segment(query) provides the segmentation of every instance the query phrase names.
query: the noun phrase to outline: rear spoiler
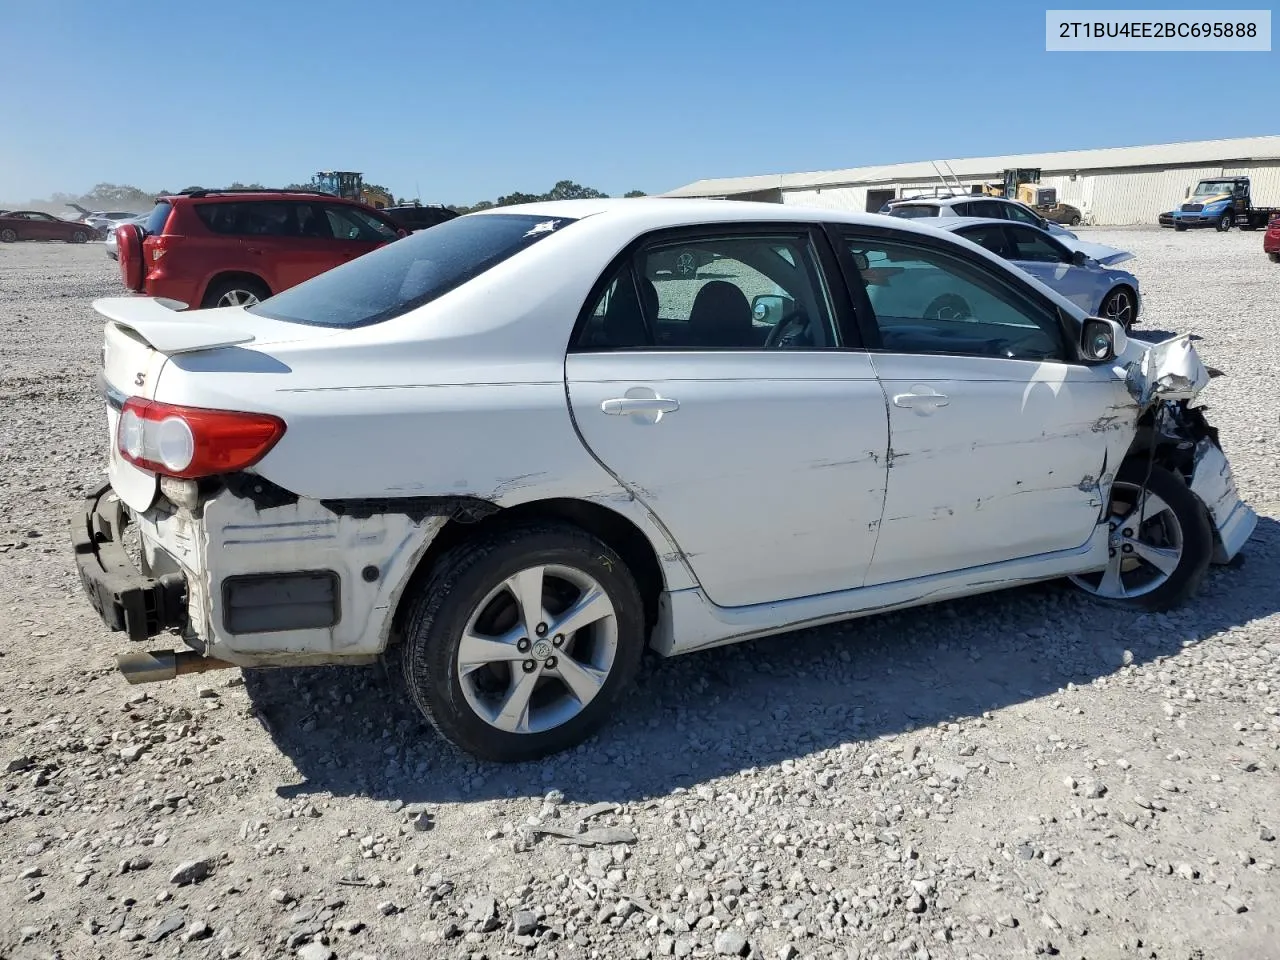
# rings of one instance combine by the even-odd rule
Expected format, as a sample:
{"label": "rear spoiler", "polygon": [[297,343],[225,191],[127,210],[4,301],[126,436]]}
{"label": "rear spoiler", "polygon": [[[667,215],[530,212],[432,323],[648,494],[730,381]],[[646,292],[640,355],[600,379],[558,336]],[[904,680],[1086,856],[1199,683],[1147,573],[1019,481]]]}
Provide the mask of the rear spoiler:
{"label": "rear spoiler", "polygon": [[94,310],[110,321],[133,332],[158,351],[170,355],[249,343],[256,339],[253,334],[178,316],[188,308],[186,304],[166,298],[134,297],[109,297],[95,300],[92,305]]}

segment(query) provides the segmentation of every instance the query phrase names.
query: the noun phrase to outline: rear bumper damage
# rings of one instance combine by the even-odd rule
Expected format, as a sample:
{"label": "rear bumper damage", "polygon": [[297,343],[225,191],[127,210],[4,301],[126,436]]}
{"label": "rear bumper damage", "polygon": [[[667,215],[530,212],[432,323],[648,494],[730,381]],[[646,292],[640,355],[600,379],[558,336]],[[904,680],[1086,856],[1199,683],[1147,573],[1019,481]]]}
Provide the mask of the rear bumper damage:
{"label": "rear bumper damage", "polygon": [[[387,646],[397,603],[423,553],[450,517],[472,518],[485,507],[456,497],[383,503],[325,502],[298,497],[254,477],[231,478],[189,510],[161,496],[143,513],[127,509],[107,484],[93,492],[72,520],[72,543],[82,586],[104,624],[138,642],[175,632],[192,651],[131,653],[119,659],[130,682],[147,682],[223,665],[259,667],[371,663]],[[120,535],[129,524],[137,528],[141,544],[141,567],[127,554]]]}
{"label": "rear bumper damage", "polygon": [[185,624],[187,585],[186,578],[177,571],[153,578],[140,571],[128,554],[122,541],[126,520],[125,508],[112,492],[108,483],[90,493],[73,517],[71,537],[78,575],[91,604],[109,630],[126,632],[132,641],[143,641],[172,629],[180,628]]}

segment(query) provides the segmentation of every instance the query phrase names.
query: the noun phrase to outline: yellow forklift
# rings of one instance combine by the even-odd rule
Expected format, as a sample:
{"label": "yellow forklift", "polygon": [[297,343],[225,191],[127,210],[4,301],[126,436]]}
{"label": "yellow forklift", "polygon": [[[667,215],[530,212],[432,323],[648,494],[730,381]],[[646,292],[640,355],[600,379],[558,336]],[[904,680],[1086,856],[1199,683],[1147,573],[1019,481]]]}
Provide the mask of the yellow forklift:
{"label": "yellow forklift", "polygon": [[393,205],[393,197],[385,191],[372,187],[366,187],[363,183],[362,173],[350,171],[319,171],[314,175],[313,182],[319,190],[347,199],[356,200],[378,209],[383,209]]}

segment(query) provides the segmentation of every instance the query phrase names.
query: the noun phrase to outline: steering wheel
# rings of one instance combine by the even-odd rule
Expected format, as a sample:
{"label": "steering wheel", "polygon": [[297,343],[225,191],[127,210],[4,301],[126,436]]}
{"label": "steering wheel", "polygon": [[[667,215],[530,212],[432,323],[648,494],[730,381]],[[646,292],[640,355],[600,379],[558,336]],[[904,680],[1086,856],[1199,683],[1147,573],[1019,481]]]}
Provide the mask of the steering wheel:
{"label": "steering wheel", "polygon": [[800,338],[808,334],[809,322],[807,312],[802,309],[795,309],[782,317],[769,333],[764,344],[764,349],[784,349],[795,345]]}
{"label": "steering wheel", "polygon": [[968,303],[963,297],[953,293],[945,293],[935,298],[926,308],[924,312],[924,319],[953,320],[965,320],[972,319],[972,313]]}

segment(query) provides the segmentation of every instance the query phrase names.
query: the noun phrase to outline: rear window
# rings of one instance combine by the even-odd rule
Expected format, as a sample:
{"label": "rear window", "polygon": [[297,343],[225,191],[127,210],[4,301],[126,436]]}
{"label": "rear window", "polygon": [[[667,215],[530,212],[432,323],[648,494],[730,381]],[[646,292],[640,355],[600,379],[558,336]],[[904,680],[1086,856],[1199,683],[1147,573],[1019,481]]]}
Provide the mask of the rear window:
{"label": "rear window", "polygon": [[172,208],[171,202],[161,201],[154,207],[143,226],[145,231],[149,235],[158,235],[162,233]]}
{"label": "rear window", "polygon": [[925,218],[938,216],[940,208],[936,205],[915,204],[893,206],[890,210],[890,215],[905,218]]}
{"label": "rear window", "polygon": [[381,322],[402,315],[447,293],[575,221],[565,218],[510,214],[485,214],[458,218],[394,242],[286,290],[250,308],[248,312],[278,320],[328,327],[352,328]]}

